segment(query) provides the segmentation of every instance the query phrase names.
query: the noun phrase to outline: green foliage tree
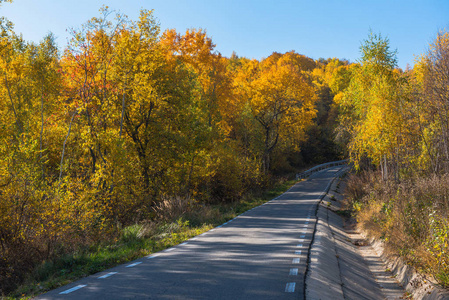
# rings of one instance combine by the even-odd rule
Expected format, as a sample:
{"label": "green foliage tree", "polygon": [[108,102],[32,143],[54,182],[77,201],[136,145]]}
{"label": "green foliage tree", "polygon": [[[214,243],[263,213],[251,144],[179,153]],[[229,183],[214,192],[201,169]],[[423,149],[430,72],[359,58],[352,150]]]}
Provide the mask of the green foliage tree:
{"label": "green foliage tree", "polygon": [[396,51],[391,51],[389,47],[389,40],[379,35],[370,33],[369,38],[365,40],[361,47],[362,56],[357,67],[353,71],[352,79],[340,102],[342,115],[341,120],[350,136],[349,150],[352,159],[357,167],[365,154],[374,164],[382,166],[384,177],[388,176],[387,159],[393,159],[399,142],[398,135],[404,121],[401,117],[400,111],[402,99],[398,87],[400,87],[398,74],[395,70],[396,62]]}

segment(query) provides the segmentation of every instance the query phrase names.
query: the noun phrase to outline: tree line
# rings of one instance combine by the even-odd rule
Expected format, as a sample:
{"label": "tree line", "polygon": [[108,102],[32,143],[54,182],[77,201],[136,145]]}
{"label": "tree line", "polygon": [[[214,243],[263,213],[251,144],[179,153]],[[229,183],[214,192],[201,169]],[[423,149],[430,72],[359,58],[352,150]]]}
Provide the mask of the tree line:
{"label": "tree line", "polygon": [[361,47],[361,57],[359,61],[344,68],[335,78],[340,84],[337,88],[335,101],[339,107],[339,124],[337,129],[338,137],[347,147],[348,154],[357,167],[364,163],[370,163],[380,168],[384,180],[392,178],[398,181],[409,176],[413,173],[437,174],[448,173],[449,169],[448,134],[449,124],[448,120],[449,86],[449,33],[441,31],[429,48],[428,52],[417,59],[415,66],[404,71],[397,67],[396,50],[390,50],[389,40],[378,34],[371,33]]}
{"label": "tree line", "polygon": [[[306,162],[322,161],[329,155],[337,156],[330,128],[336,117],[328,114],[332,102],[331,91],[316,72],[325,64],[292,51],[283,54],[275,53],[259,61],[233,55],[229,58],[222,56],[204,30],[190,29],[183,34],[170,30],[162,31],[151,10],[142,10],[137,22],[103,7],[99,17],[93,18],[78,29],[69,29],[72,37],[62,53],[58,49],[53,34],[49,34],[38,44],[27,42],[15,32],[12,24],[4,18],[0,25],[0,176],[0,275],[3,282],[18,282],[35,263],[116,236],[119,228],[144,220],[158,219],[162,213],[160,203],[186,199],[190,210],[205,204],[238,201],[247,192],[266,188],[274,176],[294,171]],[[307,137],[322,131],[328,147],[323,151],[317,141],[307,144]]]}
{"label": "tree line", "polygon": [[388,247],[416,268],[429,274],[445,287],[449,287],[449,220],[449,193],[448,189],[449,167],[449,33],[442,29],[430,45],[427,52],[418,57],[413,68],[409,68],[404,71],[397,67],[396,51],[390,49],[389,40],[378,34],[371,33],[361,46],[361,58],[357,63],[343,68],[336,78],[339,83],[338,92],[334,99],[339,107],[339,119],[337,129],[337,138],[346,145],[348,155],[360,173],[351,179],[349,185],[350,203],[362,226],[373,236],[383,239]]}

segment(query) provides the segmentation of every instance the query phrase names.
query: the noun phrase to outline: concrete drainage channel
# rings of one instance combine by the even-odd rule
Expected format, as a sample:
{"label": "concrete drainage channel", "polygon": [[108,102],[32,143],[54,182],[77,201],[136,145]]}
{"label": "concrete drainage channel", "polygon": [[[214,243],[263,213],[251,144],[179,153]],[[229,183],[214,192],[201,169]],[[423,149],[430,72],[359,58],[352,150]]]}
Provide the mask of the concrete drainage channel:
{"label": "concrete drainage channel", "polygon": [[[329,186],[320,203],[316,212],[317,220],[314,237],[309,252],[308,264],[306,273],[304,298],[308,300],[329,299],[375,299],[426,299],[430,300],[449,299],[449,293],[435,287],[415,273],[398,259],[393,259],[385,255],[380,242],[368,242],[362,234],[345,229],[343,218],[333,212],[340,208],[343,197],[340,193],[343,189],[344,182],[340,177],[350,169],[344,166],[336,178]],[[402,286],[406,287],[405,291]]]}
{"label": "concrete drainage channel", "polygon": [[350,168],[344,166],[339,173],[326,189],[322,196],[316,212],[317,221],[311,246],[309,250],[308,263],[308,267],[306,272],[305,289],[305,299],[336,299],[334,300],[345,299],[341,288],[342,284],[340,275],[338,258],[335,247],[335,242],[329,224],[327,209],[323,207],[323,199],[328,195],[329,191],[336,181],[343,174]]}

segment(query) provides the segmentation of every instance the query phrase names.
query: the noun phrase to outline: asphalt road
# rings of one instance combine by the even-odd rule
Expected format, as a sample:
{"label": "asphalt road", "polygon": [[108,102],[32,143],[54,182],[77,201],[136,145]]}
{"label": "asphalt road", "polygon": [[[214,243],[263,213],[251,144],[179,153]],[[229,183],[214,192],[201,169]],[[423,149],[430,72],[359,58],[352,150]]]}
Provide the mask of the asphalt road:
{"label": "asphalt road", "polygon": [[154,254],[82,279],[39,296],[38,299],[210,299],[304,299],[304,282],[308,253],[315,227],[317,205],[326,188],[342,166],[327,169],[316,173],[307,180],[298,183],[285,193],[265,204],[247,212],[224,224],[184,243]]}

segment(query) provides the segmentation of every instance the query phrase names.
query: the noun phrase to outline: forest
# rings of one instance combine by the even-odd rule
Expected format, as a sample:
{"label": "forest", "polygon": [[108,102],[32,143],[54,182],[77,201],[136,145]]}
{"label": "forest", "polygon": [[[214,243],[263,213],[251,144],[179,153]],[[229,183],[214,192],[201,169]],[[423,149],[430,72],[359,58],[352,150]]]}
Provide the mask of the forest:
{"label": "forest", "polygon": [[[426,255],[416,264],[435,273],[443,284],[449,284],[448,230],[449,112],[449,34],[442,31],[411,69],[400,70],[387,38],[371,32],[361,46],[361,58],[355,63],[336,58],[315,60],[295,52],[275,53],[261,60],[250,59],[233,54],[230,58],[220,55],[205,29],[189,29],[184,33],[168,30],[162,32],[152,10],[142,10],[138,21],[102,7],[99,15],[72,32],[70,43],[60,52],[51,33],[38,44],[24,41],[6,18],[1,18],[0,29],[0,294],[8,295],[25,282],[34,280],[35,289],[48,289],[63,283],[47,282],[53,274],[42,274],[42,268],[65,259],[64,271],[74,271],[73,257],[84,251],[97,251],[99,246],[112,248],[128,239],[133,230],[158,226],[190,226],[185,216],[189,213],[206,214],[207,207],[233,205],[274,186],[277,181],[313,164],[349,157],[356,171],[349,178],[348,194],[351,200],[347,207],[363,223],[411,258],[418,249]],[[422,190],[401,198],[401,191],[420,186]],[[46,280],[48,285],[43,287],[37,282]],[[94,268],[82,274],[98,271]]]}

